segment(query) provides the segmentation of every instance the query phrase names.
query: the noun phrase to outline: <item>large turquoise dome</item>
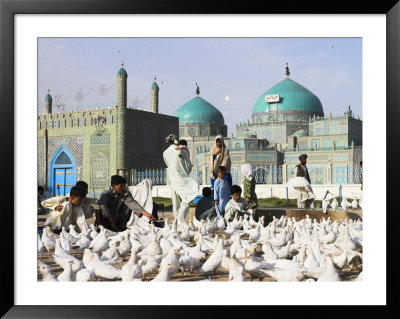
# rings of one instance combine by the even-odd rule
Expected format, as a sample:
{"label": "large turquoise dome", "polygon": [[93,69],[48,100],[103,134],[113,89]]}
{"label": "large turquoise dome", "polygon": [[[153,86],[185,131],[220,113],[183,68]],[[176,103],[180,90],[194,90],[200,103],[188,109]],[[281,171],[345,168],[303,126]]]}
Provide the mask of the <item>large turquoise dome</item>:
{"label": "large turquoise dome", "polygon": [[[323,116],[323,109],[319,98],[306,88],[291,79],[287,78],[274,86],[259,97],[253,109],[253,114],[268,112],[267,108],[268,106],[275,107],[278,109],[273,111],[280,111],[284,112],[289,111],[304,111],[308,113],[315,113],[316,115]],[[265,100],[266,96],[273,95],[279,95],[279,102],[266,103]]]}
{"label": "large turquoise dome", "polygon": [[182,106],[175,112],[174,116],[179,117],[179,124],[190,123],[215,123],[224,124],[224,118],[220,111],[211,104],[202,98],[197,96],[186,103]]}

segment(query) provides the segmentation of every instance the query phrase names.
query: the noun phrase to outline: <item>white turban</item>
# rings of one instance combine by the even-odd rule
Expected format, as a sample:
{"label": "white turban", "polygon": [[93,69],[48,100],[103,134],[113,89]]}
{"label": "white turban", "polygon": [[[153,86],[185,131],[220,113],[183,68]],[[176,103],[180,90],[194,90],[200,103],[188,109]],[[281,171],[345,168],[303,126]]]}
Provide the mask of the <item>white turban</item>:
{"label": "white turban", "polygon": [[242,175],[243,175],[250,181],[252,180],[253,176],[253,169],[251,165],[247,163],[241,166],[241,171]]}

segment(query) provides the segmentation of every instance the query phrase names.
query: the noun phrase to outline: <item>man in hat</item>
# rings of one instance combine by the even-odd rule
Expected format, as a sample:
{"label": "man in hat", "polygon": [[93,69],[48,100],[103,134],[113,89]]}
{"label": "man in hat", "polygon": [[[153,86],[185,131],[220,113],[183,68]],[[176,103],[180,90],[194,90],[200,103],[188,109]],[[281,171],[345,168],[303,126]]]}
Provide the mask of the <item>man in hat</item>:
{"label": "man in hat", "polygon": [[189,175],[192,169],[192,165],[189,156],[188,152],[182,152],[181,154],[179,148],[177,151],[176,146],[178,143],[178,139],[175,135],[171,134],[165,139],[169,146],[164,152],[163,155],[164,160],[167,167],[169,182],[171,189],[171,194],[173,209],[174,219],[186,219],[188,215],[190,202],[196,197],[198,190],[198,185]]}
{"label": "man in hat", "polygon": [[310,185],[310,186],[303,191],[299,191],[298,193],[299,195],[297,201],[297,207],[300,208],[310,208],[314,209],[314,204],[315,196],[313,193],[311,186],[311,182],[306,164],[307,160],[307,154],[303,154],[299,156],[300,164],[296,165],[294,172],[294,176],[297,177],[303,177],[307,180]]}

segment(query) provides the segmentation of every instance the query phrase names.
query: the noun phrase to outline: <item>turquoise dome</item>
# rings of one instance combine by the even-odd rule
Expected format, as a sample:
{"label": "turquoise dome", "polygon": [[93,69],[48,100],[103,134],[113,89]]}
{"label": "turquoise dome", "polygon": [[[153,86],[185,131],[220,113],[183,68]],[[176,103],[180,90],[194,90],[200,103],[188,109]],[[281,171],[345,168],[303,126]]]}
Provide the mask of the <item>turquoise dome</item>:
{"label": "turquoise dome", "polygon": [[126,71],[122,66],[117,73],[118,76],[123,76],[128,77],[128,75]]}
{"label": "turquoise dome", "polygon": [[303,130],[299,130],[292,134],[293,136],[298,137],[307,136],[307,132]]}
{"label": "turquoise dome", "polygon": [[[301,111],[312,112],[323,117],[323,109],[319,98],[310,91],[298,83],[288,78],[287,78],[277,84],[260,96],[258,100],[257,100],[253,109],[253,114],[266,112],[267,104],[273,105],[277,104],[278,108],[278,111]],[[264,98],[268,95],[275,95],[279,93],[280,99],[278,103],[266,103]]]}
{"label": "turquoise dome", "polygon": [[195,97],[186,103],[182,106],[175,112],[174,116],[179,117],[179,124],[190,123],[215,123],[224,124],[224,119],[222,114],[211,104],[202,98],[200,97]]}
{"label": "turquoise dome", "polygon": [[47,94],[45,98],[46,101],[52,101],[52,98],[50,94]]}
{"label": "turquoise dome", "polygon": [[159,90],[159,88],[156,82],[153,82],[152,86],[151,84],[151,89],[158,90]]}

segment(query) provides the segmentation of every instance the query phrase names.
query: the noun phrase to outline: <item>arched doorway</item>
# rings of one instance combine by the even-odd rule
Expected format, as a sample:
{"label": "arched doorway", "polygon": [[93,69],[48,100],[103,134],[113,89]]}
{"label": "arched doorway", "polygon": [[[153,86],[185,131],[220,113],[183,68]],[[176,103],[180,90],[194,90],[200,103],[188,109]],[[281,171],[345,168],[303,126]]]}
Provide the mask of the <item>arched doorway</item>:
{"label": "arched doorway", "polygon": [[71,188],[75,185],[76,181],[76,169],[75,162],[71,153],[66,147],[62,146],[54,155],[51,161],[50,166],[49,186],[49,190],[54,196],[59,195],[64,196],[69,193]]}

